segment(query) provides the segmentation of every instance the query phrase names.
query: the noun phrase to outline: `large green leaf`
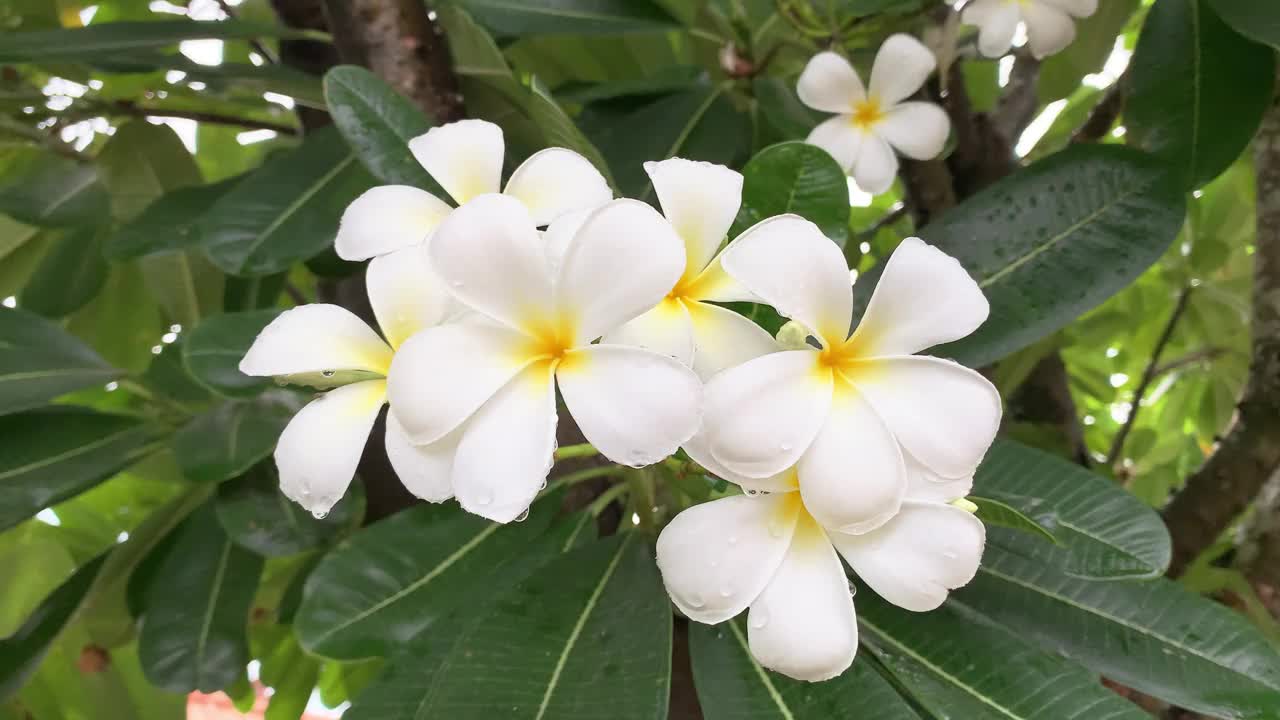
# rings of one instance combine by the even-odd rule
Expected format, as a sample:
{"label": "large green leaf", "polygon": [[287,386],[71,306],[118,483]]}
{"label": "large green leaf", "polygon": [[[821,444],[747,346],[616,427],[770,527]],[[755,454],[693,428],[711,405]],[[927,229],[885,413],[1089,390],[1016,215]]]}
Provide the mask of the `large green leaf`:
{"label": "large green leaf", "polygon": [[234,397],[253,397],[270,385],[270,379],[246,376],[238,370],[239,363],[263,328],[279,314],[279,310],[263,310],[251,312],[229,313],[209,317],[194,328],[184,340],[183,349],[185,363],[192,376],[210,388],[222,394]]}
{"label": "large green leaf", "polygon": [[199,244],[199,238],[195,231],[199,218],[224,194],[232,187],[238,178],[232,178],[219,183],[180,188],[166,193],[147,206],[142,213],[115,232],[106,242],[104,250],[108,258],[119,261],[188,248]]}
{"label": "large green leaf", "polygon": [[25,309],[53,318],[63,317],[86,305],[101,290],[107,279],[108,265],[102,254],[100,229],[93,227],[86,227],[61,234],[40,262],[19,295],[18,301]]}
{"label": "large green leaf", "polygon": [[751,656],[746,632],[738,621],[729,621],[713,627],[690,622],[689,636],[694,680],[706,720],[827,720],[849,716],[856,708],[858,720],[919,720],[919,716],[871,666],[868,660],[859,656],[852,668],[836,678],[820,683],[800,682],[766,670]]}
{"label": "large green leaf", "polygon": [[361,483],[353,483],[344,496],[326,516],[314,517],[280,493],[278,475],[266,464],[245,475],[220,487],[217,502],[217,514],[224,529],[236,543],[258,554],[268,557],[287,556],[317,547],[357,521],[364,512],[364,496]]}
{"label": "large green leaf", "polygon": [[196,482],[220,482],[240,475],[271,453],[281,432],[300,407],[299,398],[293,393],[282,390],[263,394],[251,400],[227,401],[191,420],[173,436],[172,446],[175,457],[185,477]]}
{"label": "large green leaf", "polygon": [[1002,527],[1017,530],[1035,535],[1054,544],[1060,544],[1052,531],[1006,503],[996,500],[979,496],[968,496],[967,500],[973,503],[976,507],[975,515],[988,527]]}
{"label": "large green leaf", "polygon": [[152,583],[139,641],[139,657],[148,680],[159,687],[177,692],[216,691],[236,680],[249,659],[246,625],[263,562],[260,557],[239,547],[223,532],[211,503],[196,511],[178,530],[179,535],[157,573],[163,582]]}
{"label": "large green leaf", "polygon": [[9,413],[36,407],[69,392],[108,382],[119,375],[119,371],[109,365],[90,348],[47,319],[20,309],[0,308],[0,413]]}
{"label": "large green leaf", "polygon": [[526,521],[504,525],[495,524],[450,505],[414,506],[362,530],[326,556],[310,576],[294,626],[301,642],[309,651],[331,658],[352,659],[386,655],[456,608],[471,606],[487,598],[513,563],[519,563],[529,543],[547,530],[559,504],[554,497],[535,503]]}
{"label": "large green leaf", "polygon": [[1210,0],[1210,5],[1216,13],[1239,33],[1256,41],[1268,44],[1280,50],[1280,7],[1270,3],[1260,3],[1255,0]]}
{"label": "large green leaf", "polygon": [[785,142],[766,148],[754,156],[743,169],[744,181],[742,195],[742,205],[730,236],[735,235],[762,220],[776,215],[794,213],[816,224],[826,236],[843,246],[847,235],[850,204],[847,178],[841,168],[826,151],[803,142]]}
{"label": "large green leaf", "polygon": [[1239,36],[1210,9],[1206,0],[1161,0],[1150,9],[1128,70],[1129,92],[1124,114],[1128,141],[1160,156],[1177,169],[1185,188],[1201,186],[1228,168],[1249,144],[1272,97],[1275,85],[1275,50]]}
{"label": "large green leaf", "polygon": [[1122,32],[1139,5],[1139,0],[1111,0],[1099,4],[1097,11],[1091,16],[1077,22],[1075,41],[1064,50],[1044,60],[1040,67],[1036,87],[1040,102],[1047,103],[1069,96],[1081,86],[1081,81],[1086,75],[1100,71],[1115,48],[1117,36]]}
{"label": "large green leaf", "polygon": [[[959,260],[980,285],[991,306],[990,317],[972,336],[932,351],[975,367],[995,361],[1058,330],[1128,285],[1161,256],[1182,227],[1185,206],[1182,188],[1162,163],[1138,151],[1118,146],[1080,145],[1055,154],[986,188],[920,231],[922,238]],[[868,274],[855,285],[855,295],[863,305],[873,291],[873,274]]]}
{"label": "large green leaf", "polygon": [[0,447],[0,530],[11,527],[55,503],[80,493],[116,474],[156,448],[157,434],[156,429],[132,417],[104,414],[80,407],[65,406],[35,409],[0,417],[0,435],[5,441]]}
{"label": "large green leaf", "polygon": [[368,170],[382,182],[416,186],[430,191],[442,198],[447,198],[438,185],[408,150],[408,141],[428,131],[434,123],[411,103],[374,74],[363,68],[352,66],[338,66],[325,75],[324,86],[330,114],[348,144]]}
{"label": "large green leaf", "polygon": [[481,23],[497,35],[512,36],[543,33],[564,34],[617,33],[651,30],[664,30],[677,28],[677,22],[659,5],[651,0],[456,0]]}
{"label": "large green leaf", "polygon": [[1169,534],[1159,516],[1150,507],[1114,483],[1057,456],[1006,440],[998,440],[980,467],[975,479],[974,494],[1005,502],[1052,531],[1060,546],[1023,532],[994,528],[989,533],[989,543],[1014,552],[1033,554],[1042,561],[1076,577],[1099,579],[1157,577],[1165,572],[1171,555]]}
{"label": "large green leaf", "polygon": [[0,62],[10,63],[55,60],[79,60],[102,57],[125,51],[155,49],[173,46],[184,40],[201,39],[241,39],[259,37],[301,37],[315,35],[283,27],[236,21],[202,22],[173,20],[166,21],[124,22],[97,24],[84,27],[10,33],[0,36]]}
{"label": "large green leaf", "polygon": [[228,273],[240,275],[267,275],[280,272],[319,253],[333,242],[341,215],[347,205],[372,184],[372,179],[334,129],[326,128],[311,134],[297,149],[275,156],[216,201],[198,224],[201,240],[214,263]]}
{"label": "large green leaf", "polygon": [[934,716],[972,720],[1145,720],[1149,715],[1103,686],[1093,674],[1061,658],[1040,651],[999,627],[979,622],[949,606],[924,614],[903,611],[868,593],[857,600],[861,643],[889,670],[908,695]]}
{"label": "large green leaf", "polygon": [[1024,637],[1040,643],[1049,651],[1063,654],[1120,683],[1180,706],[1219,717],[1261,720],[1280,718],[1280,655],[1246,619],[1230,609],[1161,578],[1148,582],[1087,582],[1063,574],[1047,563],[996,547],[989,547],[976,580],[957,594],[957,600]]}
{"label": "large green leaf", "polygon": [[454,720],[489,720],[495,717],[535,720],[594,720],[603,716],[620,720],[649,720],[666,717],[671,666],[671,613],[647,542],[630,533],[576,549],[544,566],[500,596],[451,645],[451,651],[434,672],[422,673],[419,668],[399,666],[358,700],[350,715],[353,720],[409,720],[439,717]]}
{"label": "large green leaf", "polygon": [[0,211],[28,224],[40,226],[62,226],[98,222],[108,213],[108,196],[99,181],[98,171],[93,165],[76,161],[48,153],[30,159],[7,172],[0,181]]}

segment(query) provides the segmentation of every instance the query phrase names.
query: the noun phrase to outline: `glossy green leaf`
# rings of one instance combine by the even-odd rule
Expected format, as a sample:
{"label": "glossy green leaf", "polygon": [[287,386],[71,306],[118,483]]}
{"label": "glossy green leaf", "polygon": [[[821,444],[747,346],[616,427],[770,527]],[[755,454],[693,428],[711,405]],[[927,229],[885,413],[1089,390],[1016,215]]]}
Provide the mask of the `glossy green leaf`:
{"label": "glossy green leaf", "polygon": [[281,432],[301,406],[301,399],[291,392],[280,390],[263,394],[251,400],[237,400],[227,401],[191,420],[172,437],[172,449],[185,478],[196,482],[219,482],[241,475],[271,453]]}
{"label": "glossy green leaf", "polygon": [[0,699],[8,698],[22,686],[39,665],[50,645],[81,604],[103,565],[103,557],[99,557],[79,569],[48,596],[16,632],[0,641]]}
{"label": "glossy green leaf", "polygon": [[1048,103],[1068,96],[1080,88],[1082,79],[1087,75],[1100,72],[1115,48],[1117,36],[1121,33],[1139,5],[1139,0],[1111,0],[1099,4],[1096,12],[1088,18],[1076,20],[1076,40],[1064,50],[1045,59],[1040,67],[1036,85],[1037,94],[1041,103]]}
{"label": "glossy green leaf", "polygon": [[1280,655],[1244,617],[1208,598],[1197,595],[1164,578],[1145,582],[1087,582],[1065,575],[1047,563],[1000,548],[988,548],[976,580],[956,598],[1019,635],[1040,643],[1046,650],[1064,655],[1117,682],[1182,707],[1224,718],[1271,720],[1280,716]]}
{"label": "glossy green leaf", "polygon": [[90,348],[47,319],[21,309],[0,308],[0,413],[10,413],[40,406],[63,394],[110,381],[119,375],[119,371],[109,365]]}
{"label": "glossy green leaf", "polygon": [[948,605],[928,613],[912,613],[892,606],[868,592],[856,600],[862,652],[871,651],[913,699],[934,716],[969,719],[1030,720],[1145,720],[1150,716],[1103,685],[1094,674],[1059,657],[1042,652],[999,627],[982,623]]}
{"label": "glossy green leaf", "polygon": [[[1168,248],[1183,224],[1185,203],[1181,187],[1163,164],[1140,152],[1117,146],[1077,145],[1023,169],[976,194],[921,230],[921,237],[957,259],[978,282],[990,304],[990,318],[966,339],[934,349],[931,354],[954,358],[971,367],[983,366],[1053,333],[1130,284]],[[855,297],[864,305],[875,285],[870,272],[855,285]]]}
{"label": "glossy green leaf", "polygon": [[239,363],[262,329],[279,314],[279,310],[263,310],[251,312],[229,313],[209,317],[196,326],[185,338],[183,348],[185,364],[193,377],[210,388],[222,394],[234,397],[253,397],[270,385],[270,379],[246,376],[238,370]]}
{"label": "glossy green leaf", "polygon": [[1185,188],[1199,187],[1229,168],[1250,142],[1273,95],[1275,84],[1275,50],[1239,36],[1210,9],[1206,0],[1162,0],[1151,7],[1128,68],[1128,96],[1125,109],[1128,142],[1163,157],[1176,168]]}
{"label": "glossy green leaf", "polygon": [[324,87],[330,114],[348,144],[367,169],[380,180],[387,183],[409,185],[425,189],[443,199],[449,198],[408,150],[408,141],[432,128],[433,123],[419,109],[371,72],[361,67],[345,65],[331,69],[325,76]]}
{"label": "glossy green leaf", "polygon": [[174,46],[183,40],[204,39],[242,39],[260,37],[300,37],[308,34],[283,27],[236,21],[200,22],[185,20],[122,22],[99,24],[82,27],[12,33],[0,37],[0,62],[10,63],[55,60],[74,60],[105,56],[126,51],[156,49]]}
{"label": "glossy green leaf", "polygon": [[166,193],[146,207],[140,215],[117,230],[106,242],[104,250],[107,258],[118,261],[189,248],[199,244],[199,237],[195,231],[199,219],[219,198],[233,187],[238,177],[220,183],[183,187]]}
{"label": "glossy green leaf", "polygon": [[165,580],[152,584],[139,640],[139,656],[148,681],[159,687],[177,692],[201,691],[212,692],[232,683],[249,660],[246,625],[262,566],[262,559],[232,542],[222,529],[211,503],[205,505],[184,522],[174,545],[157,574]]}
{"label": "glossy green leaf", "polygon": [[106,414],[75,406],[62,406],[36,409],[0,417],[0,437],[5,438],[0,450],[0,530],[11,527],[55,503],[85,491],[121,471],[156,448],[157,429],[131,417]]}
{"label": "glossy green leaf", "polygon": [[1010,505],[1053,533],[1062,546],[1058,547],[1024,533],[992,528],[987,542],[1013,552],[1030,553],[1074,576],[1093,579],[1148,578],[1163,574],[1170,560],[1170,538],[1162,520],[1152,509],[1111,481],[1057,456],[1007,440],[998,440],[975,475],[974,494]]}
{"label": "glossy green leaf", "polygon": [[1054,544],[1060,544],[1052,532],[1047,528],[1011,506],[1003,502],[978,496],[969,496],[968,500],[977,506],[976,516],[987,526],[1003,527],[1032,534]]}
{"label": "glossy green leaf", "polygon": [[288,270],[292,265],[315,255],[333,242],[341,214],[349,203],[373,184],[371,178],[333,127],[311,133],[299,148],[275,156],[216,201],[198,225],[201,240],[214,263],[228,273],[240,275],[268,275]]}
{"label": "glossy green leaf", "polygon": [[320,667],[316,660],[304,654],[297,641],[289,635],[263,664],[263,682],[269,684],[273,691],[263,716],[264,720],[297,720],[304,714],[318,679]]}
{"label": "glossy green leaf", "polygon": [[326,516],[314,517],[280,492],[278,477],[271,466],[264,464],[240,478],[221,485],[217,500],[217,515],[224,529],[234,542],[258,554],[268,557],[288,556],[317,547],[335,536],[339,531],[352,525],[363,515],[365,501],[361,483],[355,482],[349,487],[345,495]]}
{"label": "glossy green leaf", "polygon": [[676,29],[678,23],[657,3],[651,0],[458,0],[456,1],[494,34],[509,36],[546,33],[565,34],[618,33],[652,30]]}
{"label": "glossy green leaf", "polygon": [[62,234],[51,246],[19,295],[18,301],[23,308],[52,318],[63,317],[86,305],[101,290],[107,279],[108,265],[102,254],[100,230],[93,226]]}
{"label": "glossy green leaf", "polygon": [[842,169],[826,151],[802,142],[787,142],[768,147],[755,155],[743,169],[744,180],[741,207],[730,236],[735,236],[761,220],[777,215],[794,213],[816,224],[825,235],[842,246],[847,236],[850,209],[848,182]]}
{"label": "glossy green leaf", "polygon": [[98,170],[92,165],[51,154],[43,154],[6,173],[0,180],[0,211],[20,221],[37,226],[63,226],[98,222],[108,215],[108,197],[99,180]]}
{"label": "glossy green leaf", "polygon": [[414,506],[362,530],[326,556],[308,579],[294,626],[302,645],[315,654],[338,659],[356,659],[386,655],[454,609],[473,605],[487,598],[512,563],[518,563],[526,546],[548,529],[559,504],[554,497],[535,503],[527,520],[503,526],[466,513],[452,504]]}
{"label": "glossy green leaf", "polygon": [[1259,42],[1268,44],[1280,50],[1280,7],[1269,3],[1260,3],[1255,0],[1210,0],[1209,6],[1238,33]]}
{"label": "glossy green leaf", "polygon": [[689,622],[689,640],[694,680],[706,720],[826,720],[843,717],[856,708],[858,720],[919,720],[919,716],[888,682],[875,671],[865,657],[858,657],[851,668],[836,678],[820,683],[800,682],[764,669],[750,653],[746,630],[735,620],[712,626]]}

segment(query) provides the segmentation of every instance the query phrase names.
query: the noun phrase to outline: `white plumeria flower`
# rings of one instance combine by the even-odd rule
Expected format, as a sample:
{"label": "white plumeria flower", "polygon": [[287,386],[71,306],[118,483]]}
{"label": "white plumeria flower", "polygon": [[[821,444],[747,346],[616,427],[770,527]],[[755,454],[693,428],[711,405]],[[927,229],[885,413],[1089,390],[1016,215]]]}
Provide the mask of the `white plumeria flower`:
{"label": "white plumeria flower", "polygon": [[930,160],[942,152],[950,131],[949,118],[941,108],[931,103],[905,100],[919,90],[936,67],[935,56],[921,42],[909,35],[897,34],[887,39],[877,53],[871,73],[869,87],[865,89],[857,72],[845,58],[834,52],[822,52],[812,57],[798,80],[798,99],[813,109],[838,115],[816,126],[806,141],[827,151],[865,192],[877,195],[889,190],[897,174],[898,162],[894,151],[917,160]]}
{"label": "white plumeria flower", "polygon": [[556,385],[586,439],[611,460],[636,467],[661,460],[694,434],[700,421],[701,384],[694,372],[672,357],[637,347],[591,343],[659,303],[685,269],[684,248],[669,224],[653,208],[634,200],[615,200],[594,211],[571,236],[553,271],[533,218],[522,203],[502,195],[482,195],[454,211],[438,229],[430,245],[431,264],[458,301],[484,319],[427,329],[406,342],[394,358],[388,382],[393,411],[414,442],[448,444],[455,448],[450,475],[453,489],[463,509],[503,523],[522,515],[546,481],[556,444]]}
{"label": "white plumeria flower", "polygon": [[[722,270],[717,253],[740,209],[743,175],[721,165],[674,158],[658,162],[648,162],[643,166],[650,177],[664,213],[684,244],[684,271],[656,307],[606,335],[603,342],[641,346],[672,356],[694,369],[703,380],[724,369],[778,348],[772,337],[748,318],[711,303],[756,300]],[[555,235],[563,231],[554,224],[549,233]]]}
{"label": "white plumeria flower", "polygon": [[978,48],[986,57],[1002,57],[1011,49],[1019,23],[1025,23],[1028,44],[1034,57],[1041,59],[1061,51],[1073,42],[1076,34],[1073,18],[1087,18],[1096,12],[1098,0],[972,0],[963,10],[961,17],[963,23],[979,27]]}
{"label": "white plumeria flower", "polygon": [[[355,200],[344,212],[335,243],[335,250],[341,258],[355,262],[426,242],[452,209],[444,200],[413,186],[390,185],[371,188]],[[426,133],[409,141],[409,151],[450,196],[458,206],[477,196],[499,192],[504,154],[503,131],[495,124],[481,120],[462,120],[431,129]],[[594,208],[612,199],[612,192],[602,174],[584,157],[566,148],[547,148],[532,155],[514,171],[502,192],[524,204],[536,224],[543,227],[566,213]]]}
{"label": "white plumeria flower", "polygon": [[754,359],[710,379],[705,390],[705,441],[708,453],[725,469],[744,478],[767,479],[797,465],[800,495],[821,526],[849,533],[870,532],[898,513],[908,486],[909,469],[919,466],[942,480],[970,478],[994,438],[1002,412],[998,392],[982,375],[953,362],[913,353],[968,335],[986,319],[990,308],[979,287],[956,260],[916,238],[905,239],[887,263],[860,325],[850,338],[852,291],[848,267],[840,250],[811,223],[793,215],[767,219],[746,232],[723,253],[724,270],[783,314],[809,328],[820,347],[782,351]]}
{"label": "white plumeria flower", "polygon": [[[307,304],[284,312],[263,329],[238,366],[242,373],[253,376],[273,376],[285,382],[335,388],[309,403],[290,421],[278,440],[275,452],[282,493],[320,517],[344,495],[353,477],[370,432],[386,398],[386,379],[395,351],[414,333],[443,321],[450,298],[431,278],[421,248],[407,248],[374,258],[367,267],[366,283],[371,305],[383,333],[382,337],[347,309],[331,304]],[[384,446],[394,469],[408,490],[425,501],[440,502],[452,496],[440,446],[413,446],[394,416],[388,414]]]}
{"label": "white plumeria flower", "polygon": [[[750,651],[761,665],[799,680],[819,681],[837,676],[851,666],[858,644],[854,604],[837,551],[869,587],[891,603],[912,611],[928,611],[940,606],[951,590],[967,584],[976,573],[985,543],[985,527],[973,514],[947,503],[968,493],[972,481],[941,482],[925,473],[913,474],[901,510],[876,530],[858,536],[823,526],[798,490],[797,466],[772,479],[773,493],[756,497],[739,495],[705,503],[683,511],[663,530],[657,542],[657,562],[672,601],[692,620],[710,624],[724,622],[750,607],[747,624]],[[752,480],[732,474],[707,455],[687,446],[690,456],[719,477],[749,484]]]}

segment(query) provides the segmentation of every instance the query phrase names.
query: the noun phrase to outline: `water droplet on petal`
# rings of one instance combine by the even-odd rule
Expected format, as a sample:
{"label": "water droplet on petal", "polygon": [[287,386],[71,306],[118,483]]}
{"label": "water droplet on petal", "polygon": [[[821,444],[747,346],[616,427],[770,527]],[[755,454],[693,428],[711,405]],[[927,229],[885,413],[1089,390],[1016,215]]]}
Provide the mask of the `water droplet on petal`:
{"label": "water droplet on petal", "polygon": [[312,510],[312,516],[317,520],[324,520],[327,516],[327,511],[321,510]]}
{"label": "water droplet on petal", "polygon": [[696,593],[694,593],[688,596],[687,601],[689,606],[696,609],[700,609],[705,606],[705,602],[701,595]]}
{"label": "water droplet on petal", "polygon": [[322,376],[329,378],[333,377],[337,372],[334,370],[322,370]]}
{"label": "water droplet on petal", "polygon": [[527,508],[522,512],[515,518],[515,522],[522,522],[528,518],[530,513],[529,509]]}
{"label": "water droplet on petal", "polygon": [[749,624],[752,629],[763,629],[768,623],[770,618],[767,610],[762,607],[753,610],[750,614]]}
{"label": "water droplet on petal", "polygon": [[546,489],[547,485],[548,485],[548,481],[544,478],[541,482],[538,489],[540,491]]}
{"label": "water droplet on petal", "polygon": [[730,586],[726,585],[721,588],[719,592],[721,597],[725,598],[729,598],[733,595],[733,591]]}
{"label": "water droplet on petal", "polygon": [[781,452],[789,452],[793,447],[790,443],[783,443],[779,445]]}
{"label": "water droplet on petal", "polygon": [[943,557],[952,560],[957,559],[959,555],[956,551],[951,549],[947,549],[942,552]]}

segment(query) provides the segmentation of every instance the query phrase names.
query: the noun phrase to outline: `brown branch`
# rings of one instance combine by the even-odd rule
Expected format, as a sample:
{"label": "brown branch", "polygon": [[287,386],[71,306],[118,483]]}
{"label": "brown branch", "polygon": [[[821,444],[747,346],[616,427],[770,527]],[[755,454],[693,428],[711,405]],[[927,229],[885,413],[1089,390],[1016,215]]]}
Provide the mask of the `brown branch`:
{"label": "brown branch", "polygon": [[1157,377],[1184,367],[1210,361],[1228,353],[1226,348],[1211,346],[1191,352],[1162,364],[1155,369],[1154,374]]}
{"label": "brown branch", "polygon": [[1158,364],[1161,355],[1170,341],[1179,322],[1187,309],[1192,287],[1186,286],[1178,296],[1174,308],[1166,324],[1153,349],[1152,354],[1134,391],[1130,412],[1114,439],[1105,461],[1108,466],[1114,465],[1123,451],[1125,442],[1135,424],[1142,402],[1149,387],[1158,373]]}
{"label": "brown branch", "polygon": [[1071,143],[1088,143],[1100,141],[1111,130],[1124,108],[1126,96],[1124,88],[1125,82],[1125,76],[1121,76],[1109,89],[1097,106],[1093,109],[1089,116],[1073,135],[1071,139]]}
{"label": "brown branch", "polygon": [[1019,54],[1011,70],[1008,83],[1000,98],[992,119],[995,130],[1003,137],[1010,146],[1016,145],[1018,139],[1026,128],[1034,119],[1039,106],[1038,81],[1041,62],[1028,54]]}
{"label": "brown branch", "polygon": [[295,126],[212,112],[162,108],[145,107],[133,101],[121,100],[99,105],[90,106],[89,114],[115,114],[136,117],[169,117],[189,119],[197,121],[255,129],[271,130],[284,135],[296,135],[299,131]]}

